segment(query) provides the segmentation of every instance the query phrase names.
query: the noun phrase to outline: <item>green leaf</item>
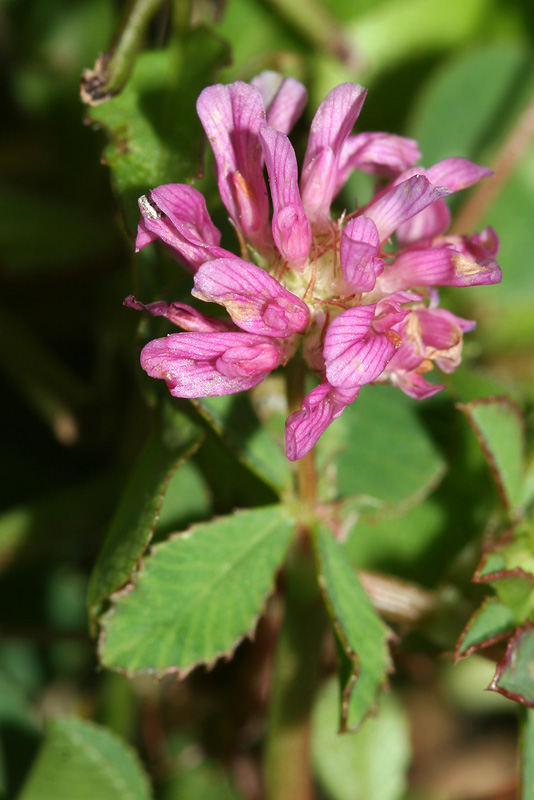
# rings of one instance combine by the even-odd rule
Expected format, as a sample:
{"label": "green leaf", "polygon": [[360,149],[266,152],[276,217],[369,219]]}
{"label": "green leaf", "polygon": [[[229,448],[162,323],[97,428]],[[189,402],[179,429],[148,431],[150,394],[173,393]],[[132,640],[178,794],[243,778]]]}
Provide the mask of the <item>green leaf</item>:
{"label": "green leaf", "polygon": [[525,497],[524,466],[524,444],[523,421],[521,413],[515,404],[506,398],[496,398],[473,402],[459,406],[466,415],[478,438],[498,486],[504,504],[513,512],[520,511]]}
{"label": "green leaf", "polygon": [[318,698],[313,717],[313,737],[312,742],[314,765],[321,786],[331,800],[400,800],[406,788],[408,767],[410,760],[410,738],[408,722],[401,706],[393,695],[385,695],[381,704],[380,713],[355,734],[344,736],[337,735],[335,731],[337,711],[337,689],[335,681],[330,681],[323,689]]}
{"label": "green leaf", "polygon": [[197,408],[218,433],[236,453],[241,461],[273,488],[279,491],[290,486],[292,474],[288,460],[255,414],[247,394],[243,394],[204,398],[194,401]]}
{"label": "green leaf", "polygon": [[504,637],[512,631],[516,624],[515,617],[511,609],[501,603],[495,597],[489,597],[470,619],[457,645],[455,655],[456,659],[469,655],[476,650],[487,646]]}
{"label": "green leaf", "polygon": [[189,32],[184,42],[174,42],[163,50],[142,53],[138,58],[133,72],[124,90],[114,98],[90,111],[91,120],[104,124],[112,140],[105,152],[107,162],[112,170],[115,187],[122,201],[128,228],[132,234],[136,228],[139,216],[136,198],[158,185],[173,182],[189,182],[199,175],[204,136],[195,110],[197,97],[205,86],[213,81],[215,70],[229,59],[226,45],[201,27]]}
{"label": "green leaf", "polygon": [[521,770],[521,795],[522,800],[534,800],[534,711],[528,709],[524,718],[523,731],[523,735],[521,738],[521,754],[520,758]]}
{"label": "green leaf", "polygon": [[127,581],[151,538],[169,481],[177,467],[193,453],[200,445],[203,435],[199,427],[173,405],[169,404],[134,467],[122,495],[91,577],[88,594],[89,607],[95,606]]}
{"label": "green leaf", "polygon": [[530,707],[534,707],[534,627],[531,623],[518,629],[510,641],[504,658],[498,665],[495,677],[489,688]]}
{"label": "green leaf", "polygon": [[18,800],[105,800],[149,800],[151,793],[147,779],[136,754],[111,732],[91,722],[72,717],[59,717],[49,722],[43,747]]}
{"label": "green leaf", "polygon": [[105,666],[131,673],[149,671],[160,675],[169,672],[186,673],[199,663],[211,664],[221,656],[229,657],[241,639],[252,633],[268,593],[272,590],[275,572],[283,560],[295,524],[282,506],[271,506],[242,512],[196,527],[154,547],[152,555],[146,559],[132,586],[113,597],[113,606],[102,620],[103,632],[100,648],[102,661]]}
{"label": "green leaf", "polygon": [[319,581],[337,638],[340,657],[339,669],[341,689],[341,731],[357,728],[365,718],[374,711],[378,693],[386,683],[390,662],[387,644],[389,631],[378,615],[358,580],[352,567],[341,547],[328,529],[319,525],[315,541]]}
{"label": "green leaf", "polygon": [[242,796],[231,782],[228,776],[217,764],[205,761],[189,769],[184,770],[164,784],[159,800],[240,800]]}
{"label": "green leaf", "polygon": [[416,403],[394,387],[380,385],[364,387],[357,400],[347,408],[319,441],[317,448],[321,475],[325,485],[331,474],[335,476],[336,487],[333,491],[323,485],[323,492],[331,499],[357,496],[362,503],[375,507],[400,505],[421,500],[437,483],[445,470],[445,463],[418,416]]}

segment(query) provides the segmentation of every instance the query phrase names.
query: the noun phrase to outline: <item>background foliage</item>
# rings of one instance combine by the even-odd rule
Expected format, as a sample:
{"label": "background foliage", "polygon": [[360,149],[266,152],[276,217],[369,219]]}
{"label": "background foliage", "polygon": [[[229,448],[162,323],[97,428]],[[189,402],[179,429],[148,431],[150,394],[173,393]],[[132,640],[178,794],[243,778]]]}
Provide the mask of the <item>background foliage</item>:
{"label": "background foliage", "polygon": [[[194,31],[186,30],[182,3],[166,3],[153,15],[127,85],[114,99],[87,111],[79,101],[79,75],[110,45],[124,9],[110,1],[6,0],[0,5],[2,132],[0,202],[0,378],[2,399],[0,541],[0,796],[30,800],[86,798],[258,798],[257,758],[264,728],[269,662],[279,610],[273,599],[254,639],[238,645],[232,662],[193,671],[185,680],[134,678],[100,669],[93,634],[96,619],[105,611],[100,650],[103,664],[136,673],[138,656],[129,629],[136,602],[146,615],[147,632],[160,641],[149,611],[169,601],[158,596],[166,569],[185,569],[194,592],[199,543],[217,535],[207,521],[218,516],[228,552],[213,551],[208,571],[240,549],[250,514],[264,570],[250,582],[256,592],[239,597],[248,566],[235,568],[236,596],[208,596],[206,604],[224,614],[228,632],[214,621],[218,642],[191,642],[181,670],[230,650],[253,624],[289,538],[289,522],[275,500],[291,480],[286,463],[245,402],[202,403],[194,415],[178,403],[163,406],[137,365],[138,341],[162,328],[121,306],[132,291],[147,302],[163,291],[177,300],[189,293],[188,279],[154,251],[133,256],[137,196],[160,182],[195,180],[230,244],[232,236],[216,198],[209,162],[201,179],[202,138],[193,103],[204,85],[248,78],[268,67],[296,76],[309,86],[310,100],[298,141],[322,97],[336,83],[354,79],[370,89],[360,121],[363,130],[386,130],[418,138],[426,166],[448,155],[463,155],[497,169],[483,196],[460,197],[456,207],[458,228],[494,225],[501,238],[502,285],[447,292],[447,306],[480,323],[467,340],[463,366],[447,380],[447,391],[420,406],[386,387],[369,387],[329,431],[320,450],[322,502],[335,505],[343,524],[345,553],[355,568],[394,577],[404,608],[372,595],[397,635],[394,676],[378,717],[353,737],[333,737],[337,716],[334,686],[326,681],[314,714],[315,772],[325,798],[420,800],[513,797],[518,704],[483,690],[491,681],[508,696],[534,701],[531,685],[533,598],[532,560],[534,267],[530,237],[534,212],[534,10],[528,0],[304,0],[228,0],[225,7],[206,1],[191,4]],[[333,590],[344,575],[334,543],[320,534],[318,550],[334,616],[343,621],[350,592],[339,601]],[[127,581],[153,533],[156,543],[146,574],[146,596],[123,595],[109,609],[107,597]],[[348,206],[371,190],[364,176],[354,177],[339,202]],[[262,419],[277,442],[283,418],[267,407]],[[534,797],[534,763],[526,759],[523,797]],[[168,535],[192,526],[187,554]],[[475,653],[490,639],[497,644],[452,666],[452,654],[459,638],[458,654]],[[522,668],[510,675],[505,646]],[[523,732],[528,745],[534,736],[528,721]],[[359,442],[356,450],[342,450],[346,440]],[[162,647],[160,671],[168,667]],[[498,396],[498,403],[473,401]]]}

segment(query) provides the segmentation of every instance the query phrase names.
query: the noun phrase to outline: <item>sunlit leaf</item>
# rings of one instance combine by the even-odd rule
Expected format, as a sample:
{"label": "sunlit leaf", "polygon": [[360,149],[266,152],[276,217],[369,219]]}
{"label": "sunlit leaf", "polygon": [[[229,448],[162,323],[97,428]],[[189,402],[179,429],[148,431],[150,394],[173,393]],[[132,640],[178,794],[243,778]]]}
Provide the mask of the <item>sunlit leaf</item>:
{"label": "sunlit leaf", "polygon": [[275,571],[282,563],[295,523],[282,506],[272,506],[243,512],[196,527],[155,546],[129,588],[113,597],[113,606],[102,620],[103,630],[100,647],[102,661],[105,666],[131,673],[149,671],[158,674],[169,672],[185,673],[200,663],[211,664],[221,656],[229,657],[241,639],[252,633],[267,596],[273,587]]}
{"label": "sunlit leaf", "polygon": [[96,800],[118,800],[148,800],[152,796],[147,778],[136,754],[115,735],[106,729],[91,722],[72,717],[57,717],[49,722],[44,744],[18,800]]}
{"label": "sunlit leaf", "polygon": [[319,581],[338,642],[340,686],[341,692],[340,725],[341,730],[357,728],[366,717],[375,710],[379,692],[386,683],[390,664],[388,648],[388,630],[373,607],[344,552],[329,530],[319,525],[316,538]]}

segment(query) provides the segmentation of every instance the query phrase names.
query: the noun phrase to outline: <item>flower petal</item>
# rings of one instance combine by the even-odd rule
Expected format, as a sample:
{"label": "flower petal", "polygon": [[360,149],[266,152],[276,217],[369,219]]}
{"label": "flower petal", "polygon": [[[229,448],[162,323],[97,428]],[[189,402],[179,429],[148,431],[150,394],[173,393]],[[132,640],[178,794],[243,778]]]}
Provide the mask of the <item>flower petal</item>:
{"label": "flower petal", "polygon": [[371,218],[375,223],[378,230],[381,242],[386,241],[401,223],[412,217],[437,200],[450,194],[450,190],[432,185],[424,175],[415,175],[385,190],[377,199],[373,201],[362,211],[362,215]]}
{"label": "flower petal", "polygon": [[393,178],[412,166],[421,157],[416,140],[381,132],[367,132],[348,137],[342,148],[340,155],[335,194],[343,187],[351,172],[355,169],[382,177]]}
{"label": "flower petal", "polygon": [[291,265],[301,266],[307,258],[311,245],[311,227],[302,203],[298,186],[298,171],[296,157],[292,146],[286,135],[266,126],[260,133],[270,184],[273,203],[273,217],[272,228],[274,241],[280,253]]}
{"label": "flower petal", "polygon": [[492,176],[493,172],[491,169],[478,165],[462,157],[450,157],[435,164],[426,170],[426,176],[431,183],[436,186],[444,186],[454,193],[463,189],[469,187],[483,178]]}
{"label": "flower petal", "polygon": [[266,121],[269,126],[283,133],[288,134],[300,116],[305,106],[307,99],[307,92],[303,84],[292,78],[286,78],[274,71],[264,71],[250,81],[261,92],[267,116]]}
{"label": "flower petal", "polygon": [[324,354],[326,369],[326,376],[331,385],[346,390],[353,390],[378,378],[385,368],[402,340],[397,336],[390,336],[386,333],[376,333],[371,329],[377,305],[370,305],[351,308],[343,312],[331,322],[325,337]]}
{"label": "flower petal", "polygon": [[[365,100],[366,90],[357,84],[345,83],[334,88],[320,105],[312,122],[308,143],[303,165],[301,182],[302,198],[305,207],[312,216],[312,222],[324,223],[329,219],[330,206],[337,184],[337,171],[342,148],[354,125]],[[332,151],[326,160],[331,162],[331,168],[326,170],[324,151]]]}
{"label": "flower petal", "polygon": [[308,307],[297,297],[291,293],[264,270],[235,257],[208,262],[196,272],[193,295],[203,300],[218,303],[225,306],[233,320],[240,328],[252,333],[286,338],[296,332],[302,332],[307,326],[309,319]]}
{"label": "flower petal", "polygon": [[214,153],[217,166],[219,191],[223,202],[237,228],[258,248],[269,247],[271,240],[269,225],[269,207],[267,191],[263,175],[263,158],[258,133],[265,124],[265,114],[261,92],[255,87],[242,82],[236,82],[227,86],[219,84],[205,88],[197,100],[197,111]]}
{"label": "flower petal", "polygon": [[206,260],[224,256],[228,252],[219,246],[221,235],[208,214],[204,197],[195,188],[182,184],[166,184],[158,187],[139,199],[141,215],[136,242],[136,252],[157,238],[161,239],[179,263],[193,270]]}
{"label": "flower petal", "polygon": [[348,222],[342,234],[340,246],[340,259],[343,276],[350,287],[356,292],[367,292],[373,290],[377,278],[384,269],[384,261],[378,257],[380,246],[380,241],[377,228],[371,219],[364,217],[358,217]]}
{"label": "flower petal", "polygon": [[203,333],[185,332],[150,341],[141,351],[141,364],[149,376],[165,380],[173,396],[187,398],[226,395],[244,391],[260,383],[271,371],[285,360],[286,354],[282,344],[273,339],[240,332]]}
{"label": "flower petal", "polygon": [[132,296],[128,296],[123,303],[127,307],[140,311],[147,311],[153,316],[162,316],[166,318],[172,323],[187,331],[202,332],[216,332],[233,330],[234,326],[229,322],[212,318],[202,314],[192,307],[178,302],[168,303],[164,301],[157,301],[146,305],[137,300]]}
{"label": "flower petal", "polygon": [[331,386],[325,379],[321,384],[316,387],[305,397],[300,410],[292,414],[286,422],[286,453],[289,460],[293,461],[303,457],[310,451],[333,420],[338,417],[349,403],[356,399],[359,389],[349,393],[345,393]]}

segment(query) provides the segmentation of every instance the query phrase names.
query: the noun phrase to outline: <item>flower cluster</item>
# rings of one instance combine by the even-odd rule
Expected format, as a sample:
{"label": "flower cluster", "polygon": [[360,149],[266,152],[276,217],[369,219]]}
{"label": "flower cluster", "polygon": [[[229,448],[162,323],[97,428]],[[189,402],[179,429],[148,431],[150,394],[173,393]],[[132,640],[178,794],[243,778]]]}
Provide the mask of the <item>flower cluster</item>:
{"label": "flower cluster", "polygon": [[[415,399],[427,398],[443,388],[423,377],[435,365],[450,374],[460,363],[463,331],[472,330],[475,324],[439,307],[438,286],[465,286],[498,283],[502,277],[495,259],[499,243],[492,228],[471,236],[446,235],[451,216],[443,198],[490,175],[491,171],[462,158],[448,158],[427,169],[413,166],[420,156],[414,140],[383,133],[351,133],[367,93],[358,84],[346,83],[335,87],[321,104],[313,120],[299,180],[296,155],[287,135],[304,108],[307,93],[300,83],[266,71],[250,82],[210,86],[200,94],[196,108],[215,156],[220,195],[239,238],[244,259],[220,247],[221,235],[209,216],[203,196],[189,185],[171,184],[158,187],[139,200],[141,217],[136,244],[138,250],[159,238],[178,262],[193,272],[193,297],[225,306],[228,320],[214,319],[185,304],[158,302],[145,305],[130,297],[125,304],[167,318],[185,331],[148,342],[141,353],[141,364],[150,376],[165,380],[173,396],[191,398],[237,393],[255,386],[301,348],[304,359],[321,380],[286,422],[286,452],[291,461],[306,455],[330,423],[357,397],[363,384],[387,380]],[[330,206],[354,168],[378,176],[376,193],[368,204],[333,220]],[[272,217],[264,169],[269,179]]]}

